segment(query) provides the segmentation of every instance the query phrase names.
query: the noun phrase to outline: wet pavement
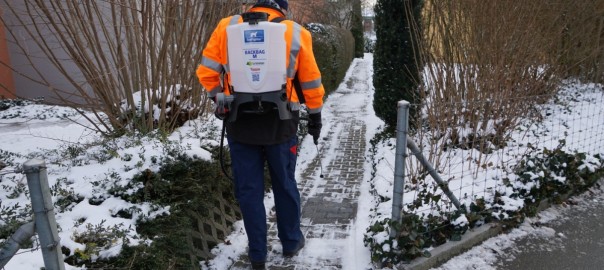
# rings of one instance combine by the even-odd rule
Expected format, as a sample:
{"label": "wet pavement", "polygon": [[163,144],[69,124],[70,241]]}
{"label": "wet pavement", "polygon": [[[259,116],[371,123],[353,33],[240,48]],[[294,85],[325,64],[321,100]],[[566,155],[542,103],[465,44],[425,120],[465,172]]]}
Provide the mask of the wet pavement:
{"label": "wet pavement", "polygon": [[533,234],[518,240],[513,248],[504,252],[497,264],[497,269],[523,270],[528,269],[549,269],[554,270],[561,269],[604,269],[604,221],[604,189],[600,186],[579,196],[570,199],[568,204],[555,206],[550,211],[559,211],[559,217],[553,220],[542,223],[537,221],[532,225],[540,228],[545,233]]}

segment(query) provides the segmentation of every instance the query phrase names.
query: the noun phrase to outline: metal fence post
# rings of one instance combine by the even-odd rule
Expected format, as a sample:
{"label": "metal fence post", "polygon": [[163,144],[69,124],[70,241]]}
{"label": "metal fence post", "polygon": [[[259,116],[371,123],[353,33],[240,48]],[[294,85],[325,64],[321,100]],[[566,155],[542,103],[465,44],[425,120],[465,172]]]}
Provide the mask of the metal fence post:
{"label": "metal fence post", "polygon": [[[404,189],[405,160],[407,155],[406,152],[408,125],[408,119],[410,103],[404,100],[397,103],[397,124],[396,145],[395,160],[394,183],[392,210],[392,221],[400,222],[401,218],[402,204]],[[390,236],[393,237],[397,234],[397,231],[391,227]]]}
{"label": "metal fence post", "polygon": [[65,268],[62,254],[60,249],[60,245],[52,200],[48,182],[45,161],[40,159],[33,159],[23,163],[23,169],[26,175],[32,203],[32,207],[34,214],[35,228],[39,238],[45,267],[48,270],[64,270]]}

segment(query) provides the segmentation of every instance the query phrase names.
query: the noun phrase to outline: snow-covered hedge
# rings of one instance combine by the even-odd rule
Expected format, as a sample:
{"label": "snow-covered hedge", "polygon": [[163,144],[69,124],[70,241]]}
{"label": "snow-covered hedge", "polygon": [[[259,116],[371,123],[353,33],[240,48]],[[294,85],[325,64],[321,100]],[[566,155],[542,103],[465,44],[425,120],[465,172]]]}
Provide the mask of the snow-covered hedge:
{"label": "snow-covered hedge", "polygon": [[355,44],[354,39],[350,31],[348,30],[331,26],[313,23],[305,27],[311,32],[313,39],[313,49],[317,63],[321,72],[322,80],[326,93],[330,93],[334,91],[342,81],[354,57]]}

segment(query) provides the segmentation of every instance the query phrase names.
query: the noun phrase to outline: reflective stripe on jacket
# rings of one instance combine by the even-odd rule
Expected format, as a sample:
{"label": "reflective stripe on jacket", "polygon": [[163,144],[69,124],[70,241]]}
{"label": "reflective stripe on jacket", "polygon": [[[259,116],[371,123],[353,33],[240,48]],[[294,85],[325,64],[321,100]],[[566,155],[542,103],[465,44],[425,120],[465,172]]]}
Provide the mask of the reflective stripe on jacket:
{"label": "reflective stripe on jacket", "polygon": [[[285,34],[287,57],[286,61],[287,69],[287,90],[288,100],[293,103],[291,108],[299,108],[298,98],[295,90],[294,90],[292,81],[297,72],[309,113],[316,113],[321,111],[323,104],[324,89],[321,80],[321,75],[315,60],[312,48],[312,38],[310,32],[298,24],[290,20],[285,20],[281,22],[287,26]],[[221,73],[225,72],[225,79],[230,81],[227,51],[227,35],[226,28],[230,25],[244,22],[239,14],[221,20],[211,36],[203,52],[202,62],[196,72],[200,82],[206,90],[209,97],[214,97],[218,93],[223,92],[229,95],[229,90],[226,85],[222,86],[221,81]],[[269,14],[269,21],[277,17],[282,17],[283,14],[273,8],[255,7],[248,12],[263,12]]]}

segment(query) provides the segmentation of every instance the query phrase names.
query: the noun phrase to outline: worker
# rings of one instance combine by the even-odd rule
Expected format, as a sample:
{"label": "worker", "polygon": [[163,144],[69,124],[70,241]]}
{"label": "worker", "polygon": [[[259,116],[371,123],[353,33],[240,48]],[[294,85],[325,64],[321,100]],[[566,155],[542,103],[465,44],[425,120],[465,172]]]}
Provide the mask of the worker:
{"label": "worker", "polygon": [[305,238],[300,227],[301,201],[295,177],[298,139],[297,133],[303,101],[308,113],[308,131],[316,145],[322,127],[321,116],[324,94],[321,75],[314,57],[310,32],[294,21],[285,19],[288,13],[288,0],[260,0],[244,13],[222,19],[216,27],[203,51],[202,62],[196,72],[200,82],[206,90],[208,97],[216,102],[216,116],[224,121],[230,152],[235,194],[240,206],[248,239],[248,256],[253,269],[265,269],[267,254],[267,220],[264,202],[264,163],[268,164],[275,206],[278,234],[282,247],[283,257],[295,257],[305,244]]}

